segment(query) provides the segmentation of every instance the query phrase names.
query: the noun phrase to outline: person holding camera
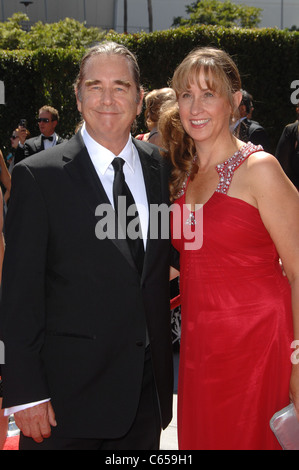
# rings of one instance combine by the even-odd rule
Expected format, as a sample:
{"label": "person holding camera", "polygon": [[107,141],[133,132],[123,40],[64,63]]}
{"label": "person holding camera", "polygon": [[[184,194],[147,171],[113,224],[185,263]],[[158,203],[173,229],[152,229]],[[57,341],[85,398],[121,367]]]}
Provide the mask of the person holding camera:
{"label": "person holding camera", "polygon": [[[37,119],[41,135],[26,140],[21,138],[15,157],[15,165],[21,161],[25,158],[41,151],[55,146],[64,142],[66,140],[61,137],[55,132],[59,119],[59,115],[58,111],[54,108],[50,106],[43,106],[39,111],[38,119]],[[26,123],[20,124],[19,127],[26,128]],[[25,138],[25,132],[24,135]]]}

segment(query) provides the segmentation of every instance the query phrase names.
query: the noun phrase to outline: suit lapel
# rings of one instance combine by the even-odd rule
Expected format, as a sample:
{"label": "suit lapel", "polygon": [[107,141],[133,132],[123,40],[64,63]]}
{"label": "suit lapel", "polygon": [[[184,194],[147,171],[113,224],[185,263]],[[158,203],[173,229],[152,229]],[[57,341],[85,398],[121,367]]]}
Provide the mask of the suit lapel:
{"label": "suit lapel", "polygon": [[152,157],[152,150],[149,146],[148,148],[141,146],[139,141],[134,139],[134,143],[138,151],[143,171],[144,178],[146,189],[148,201],[149,209],[151,204],[157,204],[161,203],[160,171],[159,173],[160,166],[160,162]]}
{"label": "suit lapel", "polygon": [[108,198],[92,163],[82,138],[78,133],[77,135],[68,142],[65,147],[63,159],[65,163],[64,167],[78,187],[78,190],[85,200],[85,201],[94,215],[95,214],[95,210],[98,205],[102,203],[109,203]]}
{"label": "suit lapel", "polygon": [[44,150],[44,144],[43,146],[42,136],[40,136],[42,135],[38,136],[34,142],[34,144],[36,152],[40,152],[40,151]]}
{"label": "suit lapel", "polygon": [[[67,143],[65,147],[63,159],[65,163],[64,167],[75,185],[77,191],[83,198],[91,212],[96,227],[97,219],[95,212],[97,207],[101,204],[107,204],[111,207],[110,202],[90,158],[87,149],[79,132],[78,134]],[[123,239],[110,238],[111,242],[115,245],[126,259],[130,265],[136,269],[127,241]]]}

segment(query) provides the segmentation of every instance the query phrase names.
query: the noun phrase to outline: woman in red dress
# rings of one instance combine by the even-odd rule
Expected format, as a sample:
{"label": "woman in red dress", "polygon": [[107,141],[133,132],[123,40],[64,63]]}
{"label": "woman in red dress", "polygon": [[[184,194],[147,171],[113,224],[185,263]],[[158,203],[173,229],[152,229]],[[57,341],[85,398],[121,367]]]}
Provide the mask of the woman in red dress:
{"label": "woman in red dress", "polygon": [[[173,200],[180,210],[173,212],[173,244],[180,253],[180,280],[182,325],[178,401],[179,449],[281,449],[268,423],[273,414],[293,401],[299,418],[299,365],[291,361],[293,339],[299,340],[299,194],[283,172],[277,160],[258,146],[244,143],[233,136],[229,128],[242,100],[240,76],[235,64],[225,52],[214,48],[200,48],[190,53],[174,73],[172,84],[177,96],[177,103],[163,112],[159,125],[168,157],[173,167],[170,187]],[[190,243],[190,230],[202,234],[202,246]]]}

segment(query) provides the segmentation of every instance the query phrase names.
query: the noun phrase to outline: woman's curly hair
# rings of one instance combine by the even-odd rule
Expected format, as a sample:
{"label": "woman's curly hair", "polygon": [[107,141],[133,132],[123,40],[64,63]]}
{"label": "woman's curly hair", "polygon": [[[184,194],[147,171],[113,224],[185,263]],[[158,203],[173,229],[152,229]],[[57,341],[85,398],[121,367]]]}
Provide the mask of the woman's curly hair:
{"label": "woman's curly hair", "polygon": [[177,102],[173,102],[172,104],[167,104],[161,111],[158,128],[162,136],[162,145],[163,149],[161,152],[163,156],[171,162],[172,170],[170,178],[170,196],[172,201],[178,197],[178,194],[182,187],[187,175],[192,176],[194,171],[193,161],[195,152],[195,146],[193,140],[185,131],[181,123]]}

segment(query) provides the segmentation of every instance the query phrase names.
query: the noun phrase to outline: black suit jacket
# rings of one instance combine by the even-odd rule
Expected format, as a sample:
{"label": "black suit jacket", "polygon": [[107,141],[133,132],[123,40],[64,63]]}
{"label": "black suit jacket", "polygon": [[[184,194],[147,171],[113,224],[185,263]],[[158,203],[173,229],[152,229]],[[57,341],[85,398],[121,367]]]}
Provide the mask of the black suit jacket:
{"label": "black suit jacket", "polygon": [[[39,136],[31,138],[25,141],[24,147],[17,147],[15,154],[15,165],[21,161],[29,156],[33,155],[40,152],[44,150],[44,144],[42,139],[42,135],[39,135]],[[57,140],[56,145],[58,145],[66,141],[66,140],[59,136],[58,136]]]}
{"label": "black suit jacket", "polygon": [[271,147],[269,139],[266,131],[258,122],[250,120],[246,118],[240,122],[238,129],[236,134],[239,139],[245,142],[251,141],[250,142],[256,145],[262,145],[264,150],[271,153]]}
{"label": "black suit jacket", "polygon": [[[96,222],[95,209],[100,204],[109,202],[81,137],[79,133],[68,142],[29,158],[15,167],[12,178],[12,194],[6,221],[6,250],[4,264],[0,330],[6,347],[6,364],[4,368],[4,408],[40,400],[51,397],[58,424],[57,433],[73,438],[116,438],[125,434],[132,424],[138,405],[144,365],[146,323],[150,339],[155,380],[159,398],[163,427],[167,426],[172,416],[173,375],[169,291],[169,239],[148,239],[142,278],[138,275],[125,240],[99,240],[95,235]],[[141,160],[149,204],[168,204],[168,172],[155,146],[134,140]]]}
{"label": "black suit jacket", "polygon": [[278,142],[275,154],[283,169],[286,174],[296,187],[299,189],[299,123],[297,119],[294,123],[289,124],[285,126]]}

